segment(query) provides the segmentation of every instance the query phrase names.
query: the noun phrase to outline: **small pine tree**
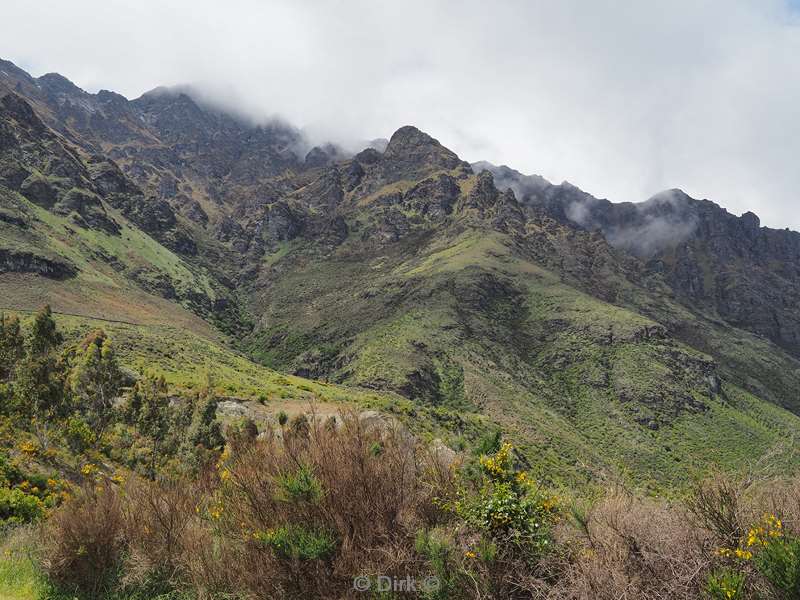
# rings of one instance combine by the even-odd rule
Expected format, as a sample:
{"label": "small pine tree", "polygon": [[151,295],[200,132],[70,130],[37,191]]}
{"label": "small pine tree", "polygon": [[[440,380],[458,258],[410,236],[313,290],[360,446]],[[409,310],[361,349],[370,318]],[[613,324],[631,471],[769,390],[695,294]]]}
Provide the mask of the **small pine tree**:
{"label": "small pine tree", "polygon": [[36,313],[31,333],[29,350],[32,355],[37,356],[43,356],[55,350],[61,343],[63,339],[57,328],[56,324],[53,318],[50,306],[46,305]]}

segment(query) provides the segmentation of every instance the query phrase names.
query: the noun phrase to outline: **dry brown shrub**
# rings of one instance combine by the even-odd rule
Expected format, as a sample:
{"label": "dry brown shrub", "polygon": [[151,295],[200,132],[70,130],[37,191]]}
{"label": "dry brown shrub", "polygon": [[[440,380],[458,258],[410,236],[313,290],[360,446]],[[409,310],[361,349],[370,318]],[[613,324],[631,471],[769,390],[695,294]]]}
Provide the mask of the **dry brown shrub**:
{"label": "dry brown shrub", "polygon": [[[223,512],[218,524],[224,536],[242,541],[226,547],[226,563],[236,571],[236,589],[261,597],[332,597],[351,589],[354,574],[408,574],[419,568],[414,562],[413,539],[417,528],[431,525],[438,515],[431,507],[434,490],[447,475],[446,470],[425,458],[405,429],[389,422],[366,424],[353,413],[323,422],[312,414],[304,423],[285,429],[283,439],[272,436],[238,447],[226,464],[220,494]],[[337,539],[337,550],[331,559],[304,560],[280,558],[252,538],[253,532],[266,532],[285,525],[301,525],[307,528],[331,533]],[[308,469],[319,484],[321,492],[316,498],[290,498],[280,482],[297,474],[301,468]]]}
{"label": "dry brown shrub", "polygon": [[196,518],[195,505],[200,483],[182,479],[153,481],[139,479],[132,481],[126,488],[123,509],[127,548],[125,570],[125,584],[134,584],[146,581],[149,585],[160,584],[167,589],[181,585],[186,578],[184,565],[187,549],[185,545],[189,538],[187,531]]}
{"label": "dry brown shrub", "polygon": [[674,600],[698,598],[711,559],[708,533],[692,527],[686,509],[660,501],[637,497],[623,490],[611,490],[587,514],[584,536],[575,538],[575,528],[561,534],[561,543],[571,546],[573,552],[552,567],[556,575],[549,584],[531,587],[532,597],[583,600],[627,599]]}
{"label": "dry brown shrub", "polygon": [[76,496],[55,512],[48,521],[42,536],[42,567],[51,580],[64,589],[79,592],[90,597],[101,597],[109,586],[113,586],[113,580],[121,564],[125,548],[123,506],[120,494],[114,485],[103,483],[96,486],[88,485],[78,492]]}
{"label": "dry brown shrub", "polygon": [[685,504],[693,518],[693,523],[712,533],[721,546],[735,547],[744,535],[751,520],[750,512],[747,507],[747,494],[750,484],[750,480],[738,480],[720,474],[716,474],[696,484]]}

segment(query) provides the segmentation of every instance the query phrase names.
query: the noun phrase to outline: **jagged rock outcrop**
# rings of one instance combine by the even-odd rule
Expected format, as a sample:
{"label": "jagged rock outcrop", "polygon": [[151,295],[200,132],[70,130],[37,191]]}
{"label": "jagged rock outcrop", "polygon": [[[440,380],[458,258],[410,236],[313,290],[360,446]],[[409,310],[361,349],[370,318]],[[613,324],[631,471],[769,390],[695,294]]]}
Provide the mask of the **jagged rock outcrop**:
{"label": "jagged rock outcrop", "polygon": [[37,255],[31,252],[17,251],[0,248],[0,273],[12,272],[17,273],[32,273],[53,279],[65,279],[78,275],[75,266],[63,260],[58,260]]}

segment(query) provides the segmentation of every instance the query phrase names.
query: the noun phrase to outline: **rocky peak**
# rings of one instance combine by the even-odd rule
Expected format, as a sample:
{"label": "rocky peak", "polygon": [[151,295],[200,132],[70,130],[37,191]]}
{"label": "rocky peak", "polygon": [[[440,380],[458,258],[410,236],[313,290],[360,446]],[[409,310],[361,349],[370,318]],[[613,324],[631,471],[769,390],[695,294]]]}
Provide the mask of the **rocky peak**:
{"label": "rocky peak", "polygon": [[740,217],[740,221],[746,232],[751,236],[756,235],[760,229],[760,220],[758,216],[752,212],[747,211]]}
{"label": "rocky peak", "polygon": [[48,73],[36,79],[37,83],[46,91],[56,94],[84,94],[86,93],[67,78],[57,73]]}
{"label": "rocky peak", "polygon": [[38,91],[37,81],[26,72],[15,65],[11,62],[0,59],[0,90],[6,88],[10,91],[15,91],[19,93],[26,91]]}
{"label": "rocky peak", "polygon": [[471,165],[474,172],[488,171],[492,173],[496,185],[498,189],[503,191],[509,189],[513,191],[517,199],[522,203],[535,194],[539,193],[551,186],[550,182],[538,175],[525,175],[520,172],[505,165],[497,166],[486,161],[478,161]]}
{"label": "rocky peak", "polygon": [[469,167],[466,163],[463,163],[455,153],[441,145],[437,140],[413,126],[404,126],[397,130],[392,136],[382,156],[381,164],[383,173],[386,179],[407,179],[422,178],[425,174],[440,170],[451,170],[463,165]]}
{"label": "rocky peak", "polygon": [[97,100],[103,104],[116,106],[120,107],[124,107],[128,104],[128,100],[122,95],[112,91],[106,90],[100,90],[97,94]]}

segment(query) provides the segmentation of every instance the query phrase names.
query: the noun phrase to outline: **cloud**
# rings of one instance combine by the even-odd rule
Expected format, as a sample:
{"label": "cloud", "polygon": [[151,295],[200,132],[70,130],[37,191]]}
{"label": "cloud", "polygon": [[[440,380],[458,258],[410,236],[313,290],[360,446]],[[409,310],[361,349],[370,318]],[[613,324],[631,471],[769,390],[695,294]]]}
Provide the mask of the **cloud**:
{"label": "cloud", "polygon": [[691,236],[698,224],[696,215],[689,209],[688,198],[677,190],[667,190],[642,203],[633,206],[632,214],[607,228],[605,235],[609,243],[616,247],[625,249],[638,256],[646,258],[652,257],[655,253],[678,245]]}
{"label": "cloud", "polygon": [[277,115],[303,128],[315,140],[331,139],[345,145],[388,135],[403,123],[420,126],[469,161],[484,159],[558,182],[566,179],[596,195],[616,201],[640,201],[663,189],[680,187],[693,196],[711,198],[737,214],[753,209],[767,226],[800,228],[800,213],[795,207],[800,181],[795,159],[800,153],[800,18],[790,3],[778,0],[676,0],[669,2],[563,0],[559,2],[409,0],[399,3],[376,1],[212,0],[37,2],[12,0],[4,3],[0,34],[0,55],[35,73],[58,71],[90,91],[107,87],[132,98],[157,85],[192,84],[259,121]]}

